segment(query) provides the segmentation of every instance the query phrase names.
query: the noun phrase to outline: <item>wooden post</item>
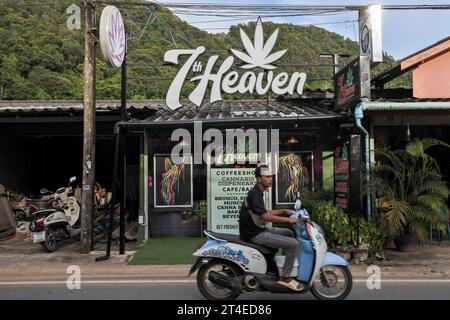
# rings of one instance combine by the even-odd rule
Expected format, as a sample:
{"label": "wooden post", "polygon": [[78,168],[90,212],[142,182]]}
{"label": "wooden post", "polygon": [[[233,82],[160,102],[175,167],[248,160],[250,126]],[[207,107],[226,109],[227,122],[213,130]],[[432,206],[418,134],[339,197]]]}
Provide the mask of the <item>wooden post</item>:
{"label": "wooden post", "polygon": [[95,164],[95,75],[96,39],[93,33],[95,17],[95,0],[85,1],[85,48],[84,71],[84,119],[83,148],[82,183],[81,216],[81,248],[80,252],[87,255],[92,249],[93,215],[94,207],[93,202],[94,198]]}

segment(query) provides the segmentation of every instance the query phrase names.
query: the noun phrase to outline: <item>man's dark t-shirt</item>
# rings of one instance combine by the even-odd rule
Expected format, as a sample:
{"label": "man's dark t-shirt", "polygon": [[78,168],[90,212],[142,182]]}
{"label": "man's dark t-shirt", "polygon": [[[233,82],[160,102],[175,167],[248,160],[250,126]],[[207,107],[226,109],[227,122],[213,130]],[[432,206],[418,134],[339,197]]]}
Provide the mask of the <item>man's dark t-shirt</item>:
{"label": "man's dark t-shirt", "polygon": [[256,184],[253,189],[249,191],[247,197],[242,206],[240,213],[239,222],[240,238],[246,241],[250,241],[254,237],[264,231],[265,229],[257,226],[254,222],[249,211],[255,214],[260,216],[267,211],[264,204],[263,193],[259,187]]}

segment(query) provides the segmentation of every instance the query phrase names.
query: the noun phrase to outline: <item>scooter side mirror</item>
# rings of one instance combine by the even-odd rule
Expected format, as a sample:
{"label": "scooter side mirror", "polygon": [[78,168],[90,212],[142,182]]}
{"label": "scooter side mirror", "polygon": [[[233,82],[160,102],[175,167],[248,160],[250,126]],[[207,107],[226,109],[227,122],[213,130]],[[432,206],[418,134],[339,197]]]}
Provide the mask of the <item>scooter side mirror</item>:
{"label": "scooter side mirror", "polygon": [[300,198],[297,198],[294,205],[294,209],[297,211],[301,209],[302,202],[301,202]]}
{"label": "scooter side mirror", "polygon": [[74,177],[71,177],[69,181],[71,182],[69,183],[72,183],[76,181],[77,177],[76,176],[72,176]]}
{"label": "scooter side mirror", "polygon": [[42,194],[46,194],[50,191],[49,190],[45,188],[41,188],[43,189],[40,189],[40,193]]}

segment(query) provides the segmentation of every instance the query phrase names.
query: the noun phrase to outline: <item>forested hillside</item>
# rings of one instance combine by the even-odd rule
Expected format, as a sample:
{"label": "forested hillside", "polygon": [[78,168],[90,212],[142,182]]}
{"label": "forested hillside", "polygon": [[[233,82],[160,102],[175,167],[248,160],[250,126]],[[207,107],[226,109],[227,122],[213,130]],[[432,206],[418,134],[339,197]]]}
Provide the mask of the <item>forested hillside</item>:
{"label": "forested hillside", "polygon": [[[82,79],[84,51],[83,16],[81,20],[82,30],[69,30],[65,24],[69,16],[66,12],[67,7],[73,3],[79,5],[83,13],[83,5],[81,1],[51,0],[1,0],[0,5],[0,99],[20,100],[27,99],[82,99]],[[163,99],[171,80],[155,80],[155,78],[173,78],[178,68],[167,66],[151,66],[147,64],[162,64],[165,51],[176,48],[194,48],[201,45],[224,58],[229,55],[228,49],[243,49],[239,34],[239,28],[243,28],[252,40],[255,26],[255,22],[233,26],[227,34],[210,34],[194,27],[181,20],[166,9],[159,7],[144,8],[120,7],[125,21],[127,31],[130,35],[128,62],[128,99]],[[281,29],[274,50],[288,49],[287,53],[277,62],[281,64],[297,63],[295,64],[332,63],[328,59],[319,59],[318,53],[332,53],[349,54],[353,57],[357,56],[358,48],[356,43],[339,35],[317,27],[306,27],[287,24],[276,24],[263,21],[265,40],[277,28]],[[120,70],[114,70],[106,65],[98,47],[97,54],[97,99],[117,99],[120,95]],[[294,67],[280,67],[279,70],[300,71],[306,72],[308,77],[307,88],[331,88],[331,81],[314,81],[310,79],[332,77],[332,67],[318,67],[309,69]],[[377,66],[378,70],[386,68],[394,62],[391,57],[386,56],[383,65]],[[194,84],[186,83],[184,91],[188,93]],[[96,10],[99,22],[102,6],[99,5]],[[350,59],[341,59],[341,64],[346,63]],[[408,84],[404,81],[396,84],[404,86]],[[205,63],[208,57],[209,52],[204,58]]]}

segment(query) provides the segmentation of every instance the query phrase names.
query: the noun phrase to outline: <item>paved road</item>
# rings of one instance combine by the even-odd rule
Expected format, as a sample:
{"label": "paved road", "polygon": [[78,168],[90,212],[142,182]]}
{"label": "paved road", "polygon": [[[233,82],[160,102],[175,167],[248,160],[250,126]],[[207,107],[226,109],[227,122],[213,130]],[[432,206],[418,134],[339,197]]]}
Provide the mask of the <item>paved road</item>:
{"label": "paved road", "polygon": [[[0,300],[33,299],[85,299],[90,300],[103,299],[126,300],[190,300],[203,299],[196,286],[195,278],[147,278],[133,277],[123,278],[112,277],[103,279],[91,278],[82,280],[80,290],[68,290],[65,280],[43,280],[27,282],[10,282],[0,281]],[[366,283],[366,279],[355,279],[353,289],[348,299],[353,300],[404,299],[411,300],[417,299],[450,300],[450,280],[406,279],[382,279],[381,289],[368,290]],[[315,298],[310,294],[296,295],[287,295],[264,293],[242,294],[239,299],[250,300],[310,300]]]}

